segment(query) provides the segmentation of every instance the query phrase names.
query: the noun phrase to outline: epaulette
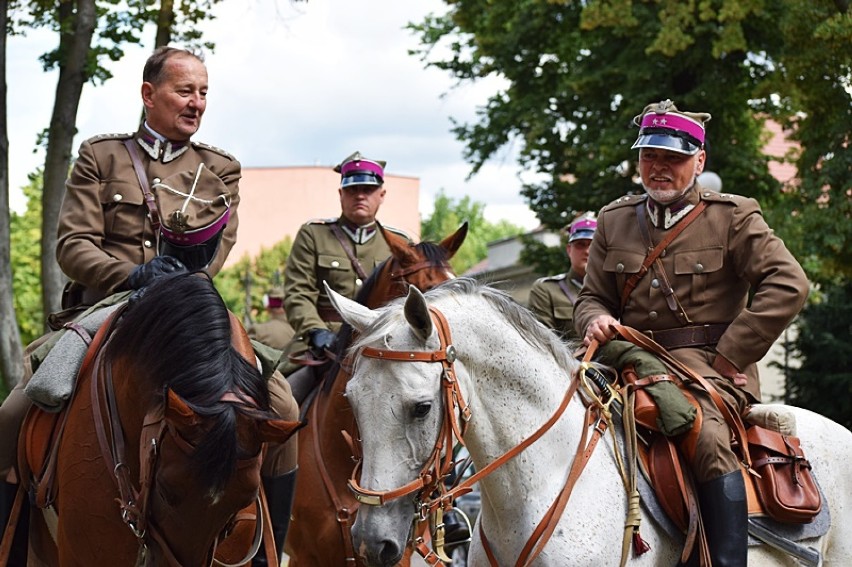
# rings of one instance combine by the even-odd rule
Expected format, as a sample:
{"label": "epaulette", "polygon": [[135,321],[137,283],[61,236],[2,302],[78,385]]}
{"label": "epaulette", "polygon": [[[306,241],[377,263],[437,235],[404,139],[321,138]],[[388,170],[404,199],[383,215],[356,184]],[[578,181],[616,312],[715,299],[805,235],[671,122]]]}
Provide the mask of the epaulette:
{"label": "epaulette", "polygon": [[411,240],[411,237],[406,233],[400,229],[382,223],[381,226],[385,229],[389,231],[405,238],[408,240]]}
{"label": "epaulette", "polygon": [[223,156],[230,160],[236,160],[236,158],[231,154],[220,148],[200,142],[195,141],[191,141],[192,145],[197,148],[208,150]]}
{"label": "epaulette", "polygon": [[86,140],[90,144],[102,141],[111,140],[122,140],[131,138],[136,134],[133,132],[126,133],[115,133],[99,134],[92,137]]}
{"label": "epaulette", "polygon": [[601,209],[601,212],[615,209],[627,206],[634,206],[638,203],[647,199],[647,194],[637,194],[635,195],[625,195],[608,204]]}
{"label": "epaulette", "polygon": [[738,205],[749,198],[743,196],[729,193],[721,193],[705,189],[701,193],[701,199],[710,202],[723,202]]}
{"label": "epaulette", "polygon": [[339,217],[332,217],[334,218],[316,219],[312,219],[306,222],[306,224],[322,224],[327,225],[336,223]]}

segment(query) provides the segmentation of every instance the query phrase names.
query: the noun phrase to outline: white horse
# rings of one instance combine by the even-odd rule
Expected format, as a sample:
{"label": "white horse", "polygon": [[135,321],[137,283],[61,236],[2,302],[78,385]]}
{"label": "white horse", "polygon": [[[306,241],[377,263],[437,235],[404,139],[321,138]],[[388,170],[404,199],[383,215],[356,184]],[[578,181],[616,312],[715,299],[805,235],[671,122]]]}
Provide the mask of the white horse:
{"label": "white horse", "polygon": [[[478,471],[538,430],[563,402],[577,364],[566,345],[505,294],[463,278],[446,283],[424,295],[412,287],[407,297],[374,312],[330,291],[336,309],[361,335],[353,348],[355,368],[345,394],[354,409],[360,431],[363,460],[360,477],[360,490],[379,494],[417,484],[419,475],[439,439],[445,400],[443,369],[446,365],[427,361],[401,362],[393,359],[393,351],[431,353],[443,349],[429,307],[437,308],[447,320],[455,353],[454,371],[460,393],[472,412],[463,436]],[[580,395],[575,393],[562,417],[534,443],[479,482],[483,505],[474,530],[468,565],[490,566],[480,536],[481,527],[498,566],[514,566],[524,546],[564,485],[583,433],[584,407]],[[619,565],[624,524],[628,503],[610,442],[602,440],[588,461],[547,544],[532,564],[538,566]],[[797,419],[802,446],[823,489],[832,517],[830,531],[823,537],[800,542],[823,552],[825,567],[852,566],[852,476],[845,470],[852,461],[852,432],[808,410],[785,406]],[[374,498],[376,506],[361,506],[353,534],[356,546],[369,565],[390,566],[399,560],[408,541],[415,511],[415,494],[401,490],[402,497]],[[650,552],[629,558],[629,565],[676,565],[683,541],[675,541],[642,511],[641,535],[650,545]],[[798,565],[791,557],[764,546],[749,548],[749,566]],[[373,357],[362,356],[365,348],[373,350]]]}

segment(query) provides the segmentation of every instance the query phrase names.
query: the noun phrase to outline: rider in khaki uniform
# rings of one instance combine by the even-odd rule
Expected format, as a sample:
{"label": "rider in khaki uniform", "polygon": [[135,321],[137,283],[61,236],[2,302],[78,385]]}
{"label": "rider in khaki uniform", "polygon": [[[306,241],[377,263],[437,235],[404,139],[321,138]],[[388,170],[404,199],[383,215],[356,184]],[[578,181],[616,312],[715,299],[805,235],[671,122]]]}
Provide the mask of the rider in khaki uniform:
{"label": "rider in khaki uniform", "polygon": [[[705,123],[711,118],[707,113],[680,112],[670,100],[647,106],[633,121],[641,128],[633,147],[639,149],[639,169],[646,195],[622,197],[602,209],[591,248],[585,283],[575,307],[575,324],[587,345],[594,338],[604,344],[615,336],[610,326],[617,321],[645,332],[670,351],[673,356],[709,380],[726,400],[742,414],[748,405],[759,400],[759,380],[756,365],[803,306],[810,286],[800,265],[764,220],[758,204],[754,199],[708,191],[695,182],[705,163]],[[724,418],[708,396],[697,388],[692,388],[704,414],[695,454],[687,456],[698,485],[700,509],[714,566],[746,566],[747,544],[747,510],[740,462],[730,447],[731,433]],[[639,271],[650,249],[680,227],[684,227],[635,286],[622,309],[622,293],[629,278]]]}
{"label": "rider in khaki uniform", "polygon": [[288,321],[283,306],[284,291],[282,286],[273,286],[264,297],[264,302],[268,316],[266,321],[252,324],[247,330],[249,337],[259,342],[274,348],[280,351],[284,351],[294,335],[294,331]]}
{"label": "rider in khaki uniform", "polygon": [[589,248],[597,223],[593,214],[587,213],[577,218],[565,229],[568,239],[566,253],[570,261],[570,270],[566,273],[536,279],[530,290],[529,308],[542,323],[558,332],[565,338],[576,339],[573,314],[574,306],[585,277]]}
{"label": "rider in khaki uniform", "polygon": [[[383,188],[384,168],[387,162],[364,158],[356,151],[334,169],[342,175],[340,187],[341,217],[311,221],[301,226],[296,236],[285,267],[284,303],[288,319],[297,336],[288,349],[288,353],[297,354],[309,349],[320,359],[324,350],[330,347],[343,321],[330,302],[323,286],[323,280],[337,292],[351,299],[355,297],[363,282],[375,268],[390,256],[391,252],[377,226],[376,215],[387,191]],[[406,234],[384,225],[385,230],[394,231],[408,239]]]}

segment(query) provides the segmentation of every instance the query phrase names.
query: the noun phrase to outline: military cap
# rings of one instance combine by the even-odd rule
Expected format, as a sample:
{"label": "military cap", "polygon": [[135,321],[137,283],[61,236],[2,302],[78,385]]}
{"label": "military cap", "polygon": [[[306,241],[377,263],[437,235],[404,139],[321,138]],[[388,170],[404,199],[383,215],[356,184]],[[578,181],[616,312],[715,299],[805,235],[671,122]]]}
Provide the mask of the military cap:
{"label": "military cap", "polygon": [[282,286],[277,285],[271,287],[263,297],[263,301],[264,307],[271,308],[278,308],[283,307],[284,291]]}
{"label": "military cap", "polygon": [[231,196],[224,182],[201,163],[195,171],[187,170],[170,176],[155,184],[153,188],[161,220],[160,236],[171,243],[180,246],[195,246],[206,242],[221,232],[228,222],[230,212]]}
{"label": "military cap", "polygon": [[387,161],[366,159],[357,151],[356,151],[345,159],[333,169],[341,175],[341,188],[345,188],[349,186],[362,185],[380,186],[383,184],[384,170]]}
{"label": "military cap", "polygon": [[597,225],[597,220],[594,214],[589,212],[578,217],[567,227],[568,241],[570,243],[578,240],[587,239],[589,240],[593,238]]}
{"label": "military cap", "polygon": [[634,124],[640,127],[639,136],[631,148],[658,148],[688,155],[694,155],[704,147],[705,137],[705,130],[704,123],[710,120],[711,114],[679,111],[671,100],[666,100],[647,105],[643,111],[633,119]]}

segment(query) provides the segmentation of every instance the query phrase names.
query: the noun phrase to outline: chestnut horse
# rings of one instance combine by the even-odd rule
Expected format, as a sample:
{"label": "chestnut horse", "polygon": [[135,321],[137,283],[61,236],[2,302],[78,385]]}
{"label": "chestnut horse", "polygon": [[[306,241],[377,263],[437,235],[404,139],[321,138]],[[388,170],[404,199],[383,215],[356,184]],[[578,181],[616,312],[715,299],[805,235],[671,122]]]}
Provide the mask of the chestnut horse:
{"label": "chestnut horse", "polygon": [[[308,409],[306,426],[299,432],[299,478],[285,547],[290,567],[301,567],[321,565],[360,565],[352,549],[350,529],[359,505],[346,487],[354,466],[351,449],[342,432],[357,437],[352,409],[342,394],[350,376],[345,370],[332,368]],[[378,307],[390,300],[405,295],[409,285],[425,291],[453,277],[448,261],[457,251],[467,235],[468,226],[465,222],[457,231],[439,243],[423,242],[415,245],[388,231],[382,231],[392,252],[390,258],[377,267],[362,287],[355,301],[372,308]],[[350,329],[345,325],[339,334],[339,353],[344,353]]]}
{"label": "chestnut horse", "polygon": [[[217,546],[243,517],[241,510],[250,510],[254,519],[254,502],[259,502],[260,466],[266,442],[283,443],[301,424],[278,419],[270,410],[267,389],[244,329],[225,305],[209,278],[202,274],[186,274],[159,279],[134,304],[103,325],[99,334],[105,338],[101,349],[88,353],[69,405],[57,453],[50,507],[31,512],[30,539],[30,565],[69,566],[114,565],[168,566],[211,566]],[[246,563],[257,546],[250,535],[236,553],[237,560]],[[44,480],[34,488],[46,489]],[[22,471],[31,462],[21,461]],[[21,446],[29,445],[22,435]]]}

